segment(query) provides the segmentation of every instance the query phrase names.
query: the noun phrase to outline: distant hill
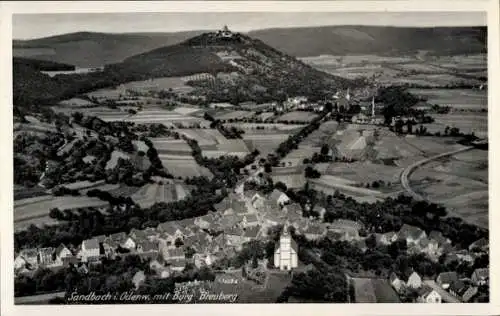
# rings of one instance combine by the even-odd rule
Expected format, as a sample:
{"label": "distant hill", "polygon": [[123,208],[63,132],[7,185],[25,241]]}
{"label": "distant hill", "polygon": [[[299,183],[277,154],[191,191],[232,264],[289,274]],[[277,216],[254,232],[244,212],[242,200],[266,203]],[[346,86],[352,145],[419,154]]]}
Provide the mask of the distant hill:
{"label": "distant hill", "polygon": [[[209,82],[192,82],[206,95],[214,97],[216,101],[232,101],[237,102],[250,100],[267,101],[285,98],[286,94],[315,96],[322,96],[324,92],[345,87],[350,81],[317,70],[293,57],[277,50],[259,40],[240,33],[231,33],[229,38],[213,32],[207,32],[175,45],[158,48],[151,51],[127,58],[123,62],[107,66],[110,71],[126,75],[131,74],[146,79],[152,77],[182,76],[200,73],[210,73],[214,79]],[[218,75],[222,72],[223,76]]]}
{"label": "distant hill", "polygon": [[[472,27],[407,28],[364,26],[327,26],[323,27],[268,29],[249,32],[250,37],[261,40],[265,43],[286,54],[298,57],[315,56],[325,54],[339,55],[352,54],[382,54],[387,55],[412,54],[419,50],[427,50],[434,54],[442,55],[447,54],[477,53],[485,51],[486,27]],[[107,64],[120,62],[129,57],[162,47],[174,45],[201,34],[205,31],[191,31],[172,33],[140,33],[118,34],[83,32],[74,33],[31,40],[13,40],[13,56],[49,60],[74,65],[78,67],[95,67]]]}
{"label": "distant hill", "polygon": [[371,54],[391,55],[414,54],[421,50],[426,50],[435,55],[449,55],[477,53],[484,52],[486,48],[486,27],[449,27],[423,28],[359,26],[327,26],[323,27],[271,29],[260,30],[248,33],[250,36],[260,39],[278,49],[294,56],[300,57],[324,55]]}
{"label": "distant hill", "polygon": [[213,79],[189,82],[196,88],[196,94],[205,96],[209,102],[237,102],[248,101],[265,102],[278,99],[284,99],[288,95],[302,95],[321,98],[339,89],[343,89],[352,84],[349,80],[337,77],[317,70],[293,57],[279,51],[260,41],[243,34],[231,33],[231,36],[225,37],[218,33],[209,32],[190,38],[180,43],[162,47],[126,58],[122,62],[106,65],[103,71],[85,74],[75,74],[57,75],[52,78],[39,72],[33,63],[21,63],[19,58],[14,58],[14,104],[26,107],[35,104],[49,104],[100,88],[118,85],[125,82],[143,80],[158,77],[185,76],[203,73],[209,73]]}
{"label": "distant hill", "polygon": [[106,33],[80,32],[67,34],[32,40],[13,40],[13,56],[31,58],[54,61],[74,65],[82,68],[93,67],[97,67],[112,63],[117,63],[128,57],[166,45],[172,45],[183,41],[202,32],[198,31],[189,32],[165,33],[110,34]]}

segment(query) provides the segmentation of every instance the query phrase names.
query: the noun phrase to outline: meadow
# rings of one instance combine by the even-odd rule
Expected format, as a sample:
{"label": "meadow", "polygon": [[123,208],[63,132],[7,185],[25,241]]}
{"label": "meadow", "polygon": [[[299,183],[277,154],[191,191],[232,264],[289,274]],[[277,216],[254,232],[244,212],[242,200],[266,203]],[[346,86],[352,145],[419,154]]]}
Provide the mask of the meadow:
{"label": "meadow", "polygon": [[454,109],[471,109],[482,110],[488,108],[488,100],[487,91],[483,90],[461,89],[410,89],[409,92],[421,97],[425,97],[430,104],[437,104],[443,106],[449,106]]}
{"label": "meadow", "polygon": [[299,122],[304,122],[308,123],[315,119],[318,115],[312,112],[300,111],[292,111],[280,116],[276,119],[279,123],[280,121]]}
{"label": "meadow", "polygon": [[411,176],[411,183],[420,182],[427,179],[427,185],[419,186],[418,192],[433,202],[440,203],[447,207],[450,216],[457,216],[462,218],[467,221],[482,227],[488,227],[488,158],[487,151],[477,150],[472,150],[424,166],[416,170]]}

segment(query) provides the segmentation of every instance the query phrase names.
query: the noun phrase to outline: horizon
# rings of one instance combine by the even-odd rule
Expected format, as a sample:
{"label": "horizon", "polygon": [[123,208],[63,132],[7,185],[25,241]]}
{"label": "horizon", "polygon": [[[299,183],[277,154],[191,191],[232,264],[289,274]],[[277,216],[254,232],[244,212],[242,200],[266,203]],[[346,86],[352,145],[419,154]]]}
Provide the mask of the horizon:
{"label": "horizon", "polygon": [[85,32],[94,33],[120,34],[155,33],[175,33],[195,31],[211,31],[219,29],[225,24],[233,31],[243,33],[271,29],[286,29],[316,27],[347,26],[396,27],[430,28],[435,27],[483,27],[487,25],[486,13],[481,12],[326,12],[191,12],[173,13],[163,12],[159,13],[97,13],[25,14],[14,14],[12,18],[12,40],[31,40],[68,34]]}

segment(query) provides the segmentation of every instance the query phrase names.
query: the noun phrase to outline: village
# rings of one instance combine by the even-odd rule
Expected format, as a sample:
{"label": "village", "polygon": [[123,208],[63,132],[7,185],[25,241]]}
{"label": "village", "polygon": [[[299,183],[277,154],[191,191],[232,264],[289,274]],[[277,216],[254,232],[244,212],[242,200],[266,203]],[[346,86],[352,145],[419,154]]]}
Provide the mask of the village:
{"label": "village", "polygon": [[[215,269],[218,282],[226,283],[223,274],[236,268],[219,266],[217,261],[235,256],[251,241],[266,239],[271,228],[282,227],[280,238],[275,242],[273,259],[270,263],[266,258],[252,267],[246,265],[249,270],[260,270],[260,280],[270,271],[290,271],[309,269],[298,259],[299,251],[298,246],[289,232],[291,228],[295,234],[302,234],[309,242],[324,239],[349,242],[365,252],[367,248],[367,240],[372,239],[379,245],[389,245],[399,240],[406,243],[410,254],[424,254],[434,262],[443,257],[446,262],[455,260],[472,264],[477,257],[488,252],[488,242],[484,239],[478,240],[465,249],[458,249],[439,232],[433,231],[428,234],[420,228],[404,224],[401,230],[367,235],[363,223],[345,219],[338,219],[330,223],[322,222],[326,209],[318,205],[314,206],[314,211],[320,216],[307,218],[302,216],[303,209],[301,205],[292,201],[285,193],[277,189],[266,195],[254,190],[246,190],[243,182],[222,201],[214,206],[217,211],[199,217],[178,221],[161,223],[156,228],[132,229],[128,234],[123,232],[105,236],[98,236],[85,240],[74,249],[62,244],[56,248],[22,249],[16,256],[14,264],[15,272],[18,277],[33,274],[38,268],[58,269],[74,265],[81,274],[86,274],[92,266],[101,264],[102,258],[113,259],[129,255],[136,255],[149,262],[149,266],[157,278],[162,279],[181,274],[188,264],[201,268]],[[386,279],[374,278],[369,279],[346,274],[348,282],[354,289],[354,301],[363,303],[384,302],[400,302],[399,295],[407,289],[413,290],[419,295],[414,299],[418,302],[433,303],[469,302],[478,293],[478,287],[488,285],[489,268],[478,268],[467,278],[459,278],[456,271],[441,272],[435,280],[425,279],[416,272],[400,275],[393,273]],[[137,289],[146,278],[143,271],[138,271],[133,279]],[[180,287],[203,284],[195,280],[175,286]],[[376,285],[367,287],[367,280]],[[247,272],[248,280],[252,274]]]}

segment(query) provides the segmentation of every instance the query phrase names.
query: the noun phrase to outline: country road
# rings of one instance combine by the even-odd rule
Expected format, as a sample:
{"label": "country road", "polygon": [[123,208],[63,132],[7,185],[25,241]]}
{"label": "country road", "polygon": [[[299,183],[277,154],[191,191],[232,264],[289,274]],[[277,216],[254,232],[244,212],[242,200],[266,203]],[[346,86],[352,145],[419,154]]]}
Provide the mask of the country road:
{"label": "country road", "polygon": [[414,199],[419,200],[427,200],[426,198],[414,191],[411,187],[409,183],[409,177],[417,168],[430,162],[441,158],[451,156],[463,152],[473,149],[475,147],[466,147],[458,150],[453,151],[440,154],[421,160],[409,166],[401,172],[400,180],[403,187]]}

